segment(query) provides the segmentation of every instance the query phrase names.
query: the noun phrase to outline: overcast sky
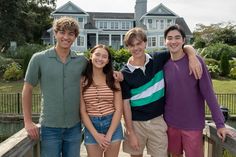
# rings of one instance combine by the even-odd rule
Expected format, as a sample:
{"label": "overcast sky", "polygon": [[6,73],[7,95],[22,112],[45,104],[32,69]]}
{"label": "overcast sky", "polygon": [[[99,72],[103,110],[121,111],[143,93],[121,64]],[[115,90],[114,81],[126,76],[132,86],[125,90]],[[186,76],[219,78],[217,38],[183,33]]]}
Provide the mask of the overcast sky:
{"label": "overcast sky", "polygon": [[[161,3],[178,15],[184,18],[190,29],[193,31],[196,25],[200,23],[206,25],[218,23],[223,22],[229,22],[236,23],[236,0],[180,0],[148,0],[147,7],[147,11],[149,11]],[[69,0],[82,9],[87,12],[123,12],[125,13],[134,12],[135,0]],[[69,1],[63,0],[57,0],[57,8]]]}

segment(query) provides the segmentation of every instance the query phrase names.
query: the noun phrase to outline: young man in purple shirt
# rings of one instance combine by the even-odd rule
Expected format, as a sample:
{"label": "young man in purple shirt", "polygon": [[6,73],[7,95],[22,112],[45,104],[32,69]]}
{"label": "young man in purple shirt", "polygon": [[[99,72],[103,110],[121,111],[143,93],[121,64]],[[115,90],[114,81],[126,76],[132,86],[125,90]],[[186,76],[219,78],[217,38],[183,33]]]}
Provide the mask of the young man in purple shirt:
{"label": "young man in purple shirt", "polygon": [[174,25],[166,29],[164,33],[165,43],[171,54],[171,59],[165,64],[164,68],[166,88],[166,100],[164,116],[166,122],[168,126],[168,149],[172,156],[173,157],[181,157],[184,151],[186,157],[203,157],[203,150],[202,131],[204,127],[205,123],[205,99],[211,111],[212,116],[217,128],[217,135],[221,138],[223,142],[227,134],[231,134],[229,130],[225,128],[223,115],[220,109],[215,95],[213,89],[211,79],[206,66],[202,59],[198,57],[202,65],[203,69],[203,74],[200,80],[196,80],[193,75],[189,75],[188,63],[188,59],[183,50],[183,46],[185,42],[185,34],[179,25]]}

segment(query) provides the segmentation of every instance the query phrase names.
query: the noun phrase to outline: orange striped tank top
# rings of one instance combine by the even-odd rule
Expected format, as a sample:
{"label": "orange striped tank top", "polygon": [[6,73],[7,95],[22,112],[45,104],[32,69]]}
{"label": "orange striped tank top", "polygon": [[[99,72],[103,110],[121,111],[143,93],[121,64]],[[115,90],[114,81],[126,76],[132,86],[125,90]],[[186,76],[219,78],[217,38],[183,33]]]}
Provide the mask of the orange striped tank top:
{"label": "orange striped tank top", "polygon": [[102,116],[110,114],[114,112],[115,111],[114,102],[114,92],[106,85],[92,85],[83,93],[83,97],[85,102],[86,110],[89,116]]}

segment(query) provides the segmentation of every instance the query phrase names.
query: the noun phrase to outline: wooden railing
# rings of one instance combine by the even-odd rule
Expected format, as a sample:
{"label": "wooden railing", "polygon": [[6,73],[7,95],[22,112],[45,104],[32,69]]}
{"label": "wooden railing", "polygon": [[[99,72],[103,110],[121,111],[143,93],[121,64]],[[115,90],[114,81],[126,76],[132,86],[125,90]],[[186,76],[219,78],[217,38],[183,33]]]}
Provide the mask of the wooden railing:
{"label": "wooden railing", "polygon": [[[204,140],[204,157],[235,157],[236,155],[236,130],[227,125],[227,127],[231,129],[232,129],[233,134],[233,138],[228,136],[223,144],[217,135],[217,131],[215,125],[212,123],[205,122],[207,123],[203,132]],[[25,129],[23,129],[18,132],[0,144],[0,157],[40,157],[40,150],[39,141],[35,141],[30,139],[27,135]],[[225,151],[229,152],[227,153],[229,154],[225,155]]]}
{"label": "wooden railing", "polygon": [[30,139],[27,135],[27,133],[25,129],[23,129],[21,130],[1,143],[0,144],[0,157],[40,157],[40,148],[39,141],[35,141]]}
{"label": "wooden railing", "polygon": [[217,130],[214,123],[210,123],[206,122],[204,132],[203,130],[204,140],[204,157],[236,157],[236,131],[234,128],[230,128],[232,127],[226,125],[226,127],[232,130],[233,134],[233,137],[227,136],[225,142],[222,142],[218,136],[217,135]]}

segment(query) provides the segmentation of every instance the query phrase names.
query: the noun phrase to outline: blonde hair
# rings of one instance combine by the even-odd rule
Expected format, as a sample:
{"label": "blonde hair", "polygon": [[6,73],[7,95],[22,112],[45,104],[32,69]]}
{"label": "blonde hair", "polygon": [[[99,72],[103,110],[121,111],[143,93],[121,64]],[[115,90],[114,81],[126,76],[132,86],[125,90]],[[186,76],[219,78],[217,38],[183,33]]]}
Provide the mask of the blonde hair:
{"label": "blonde hair", "polygon": [[64,16],[62,17],[58,18],[60,19],[55,19],[53,23],[53,29],[56,34],[57,32],[62,30],[63,31],[68,30],[74,32],[76,37],[78,36],[79,32],[79,25],[78,21],[71,17]]}
{"label": "blonde hair", "polygon": [[131,29],[125,34],[124,40],[125,46],[133,45],[132,44],[134,39],[138,39],[136,40],[147,42],[147,37],[145,32],[143,31],[145,30],[139,27],[136,27]]}

